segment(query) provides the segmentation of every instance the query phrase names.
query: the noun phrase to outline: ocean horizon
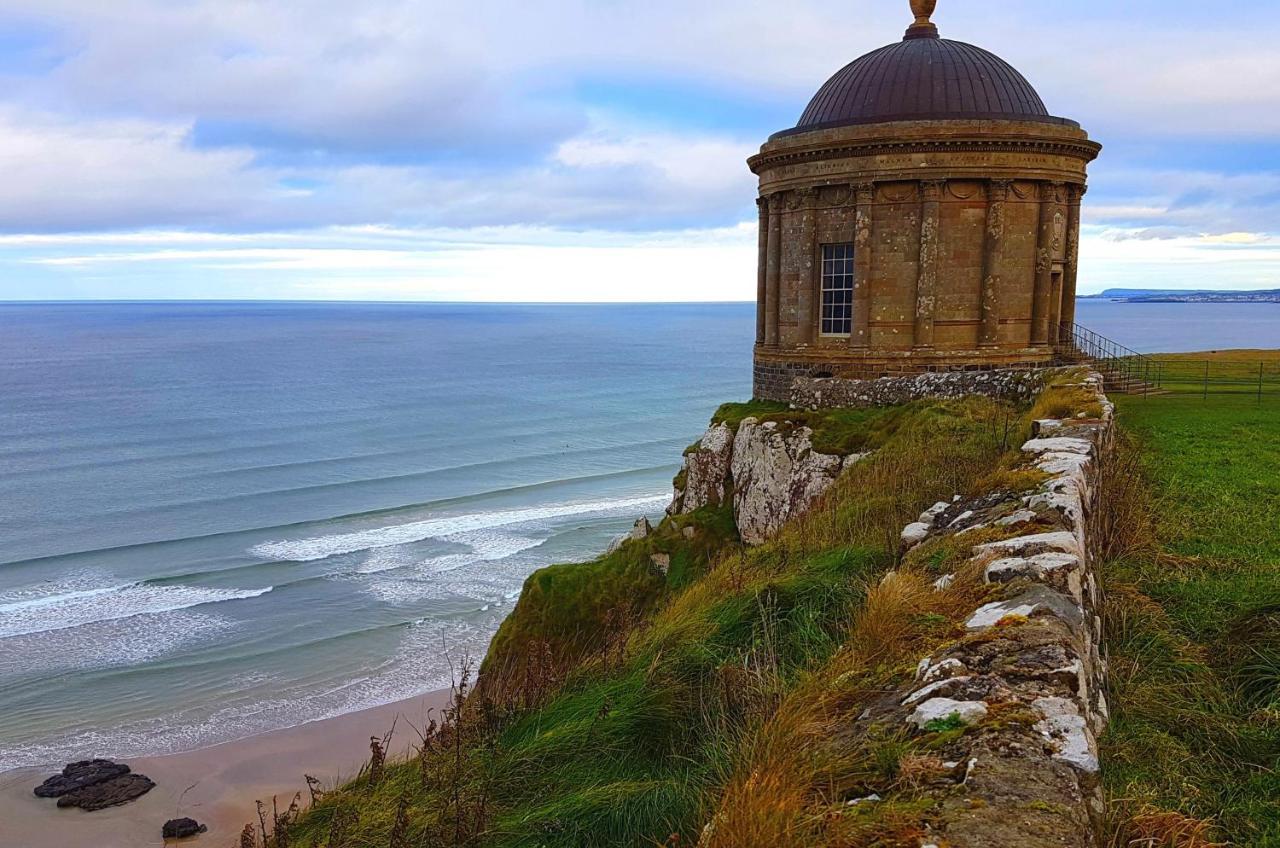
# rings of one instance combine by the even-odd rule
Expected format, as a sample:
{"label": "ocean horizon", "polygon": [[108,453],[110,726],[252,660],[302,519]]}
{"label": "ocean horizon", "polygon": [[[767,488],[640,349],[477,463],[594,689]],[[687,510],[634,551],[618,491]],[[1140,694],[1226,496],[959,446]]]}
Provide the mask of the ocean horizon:
{"label": "ocean horizon", "polygon": [[[755,304],[500,304],[253,301],[0,303],[0,769],[56,764],[87,755],[126,757],[189,750],[396,701],[446,686],[463,661],[478,662],[529,573],[551,563],[592,559],[640,515],[661,515],[682,453],[720,403],[750,397]],[[1081,301],[1079,322],[1140,352],[1274,346],[1280,335],[1280,304],[1134,304]]]}

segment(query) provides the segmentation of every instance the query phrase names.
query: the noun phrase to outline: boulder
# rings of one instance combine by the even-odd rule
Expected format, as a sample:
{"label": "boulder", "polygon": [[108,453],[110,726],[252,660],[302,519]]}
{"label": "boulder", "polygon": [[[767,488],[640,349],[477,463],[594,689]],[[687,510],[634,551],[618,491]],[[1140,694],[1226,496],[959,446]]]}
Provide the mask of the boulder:
{"label": "boulder", "polygon": [[52,776],[34,789],[34,794],[39,797],[48,798],[60,797],[76,790],[112,779],[130,773],[130,766],[104,759],[93,759],[68,764],[59,775]]}
{"label": "boulder", "polygon": [[57,807],[78,807],[87,811],[94,811],[131,802],[144,795],[155,787],[155,783],[145,776],[133,773],[128,773],[76,789],[59,797],[57,803]]}
{"label": "boulder", "polygon": [[669,573],[671,562],[671,558],[669,554],[663,553],[655,553],[651,555],[651,562],[655,569],[664,576]]}
{"label": "boulder", "polygon": [[761,544],[776,534],[789,519],[805,512],[825,493],[840,475],[845,465],[845,457],[816,453],[813,448],[811,428],[747,419],[742,422],[733,443],[731,470],[734,487],[735,518],[742,539],[749,544]]}
{"label": "boulder", "polygon": [[162,827],[162,838],[167,839],[180,839],[190,837],[207,831],[207,827],[190,818],[184,817],[167,821]]}
{"label": "boulder", "polygon": [[904,529],[901,534],[902,543],[909,548],[913,547],[923,542],[929,535],[931,531],[931,525],[923,522],[917,522],[907,525]]}
{"label": "boulder", "polygon": [[622,545],[629,541],[637,541],[645,539],[653,532],[653,528],[647,517],[643,516],[636,520],[631,531],[614,539],[607,548],[606,553],[611,554],[615,552],[622,547]]}

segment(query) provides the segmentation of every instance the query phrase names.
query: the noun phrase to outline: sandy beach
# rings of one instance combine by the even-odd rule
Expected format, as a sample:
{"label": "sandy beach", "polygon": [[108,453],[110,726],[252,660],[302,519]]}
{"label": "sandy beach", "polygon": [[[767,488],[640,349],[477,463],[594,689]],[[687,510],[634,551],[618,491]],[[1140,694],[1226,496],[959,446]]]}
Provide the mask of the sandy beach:
{"label": "sandy beach", "polygon": [[[283,808],[298,791],[308,798],[304,775],[311,774],[328,785],[355,774],[368,756],[370,736],[383,736],[395,721],[397,729],[391,747],[393,754],[404,753],[417,738],[410,725],[421,728],[430,710],[437,714],[448,701],[448,691],[430,693],[397,703],[185,753],[126,759],[134,771],[150,777],[158,786],[133,804],[89,813],[76,809],[58,809],[53,800],[34,797],[32,788],[57,769],[27,769],[0,773],[0,848],[136,848],[165,845],[160,829],[166,820],[187,815],[209,826],[208,833],[182,843],[230,848],[245,824],[256,820],[254,800],[277,797]],[[110,755],[86,750],[85,757]]]}

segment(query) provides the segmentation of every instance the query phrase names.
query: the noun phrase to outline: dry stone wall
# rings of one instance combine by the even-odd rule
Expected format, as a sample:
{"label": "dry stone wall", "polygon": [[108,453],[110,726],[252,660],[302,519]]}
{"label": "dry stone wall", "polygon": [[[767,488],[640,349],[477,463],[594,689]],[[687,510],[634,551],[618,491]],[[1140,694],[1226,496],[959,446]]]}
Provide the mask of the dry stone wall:
{"label": "dry stone wall", "polygon": [[838,378],[796,378],[792,380],[790,402],[793,407],[805,409],[845,408],[860,408],[898,405],[926,398],[955,398],[972,395],[1000,398],[1021,402],[1029,401],[1044,388],[1047,376],[1056,372],[1051,369],[1005,369],[999,370],[943,372],[927,373],[914,376],[881,378],[873,380],[857,380]]}
{"label": "dry stone wall", "polygon": [[942,591],[958,580],[977,579],[991,585],[996,596],[967,616],[964,636],[920,659],[914,683],[863,715],[863,720],[903,726],[910,732],[971,725],[947,750],[951,777],[929,791],[936,803],[920,845],[941,848],[1020,848],[1024,846],[1095,847],[1102,808],[1097,739],[1108,719],[1105,689],[1107,672],[1099,613],[1100,588],[1095,570],[1100,481],[1111,452],[1113,408],[1103,395],[1101,377],[1093,374],[1082,384],[1095,394],[1104,412],[1101,420],[1037,421],[1035,437],[1023,445],[1024,469],[1042,472],[1046,480],[1031,492],[995,492],[979,498],[937,504],[902,532],[904,547],[953,545],[969,534],[975,539],[965,564],[935,584]]}

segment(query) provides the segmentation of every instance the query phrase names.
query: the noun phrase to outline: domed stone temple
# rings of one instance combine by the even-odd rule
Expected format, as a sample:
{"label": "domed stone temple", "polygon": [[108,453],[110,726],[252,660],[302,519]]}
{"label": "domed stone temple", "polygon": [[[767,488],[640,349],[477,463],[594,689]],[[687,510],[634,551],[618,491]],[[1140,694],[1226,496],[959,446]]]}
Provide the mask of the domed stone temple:
{"label": "domed stone temple", "polygon": [[1051,116],[1033,86],[1007,62],[976,46],[941,38],[931,20],[937,0],[910,0],[915,19],[903,41],[873,51],[843,68],[818,91],[794,128],[774,134],[748,163],[760,182],[760,228],[755,393],[761,399],[788,400],[793,378],[820,376],[863,378],[933,371],[992,369],[1052,364],[1058,342],[1068,342],[1074,320],[1080,205],[1086,186],[1086,167],[1102,150],[1075,121]]}

